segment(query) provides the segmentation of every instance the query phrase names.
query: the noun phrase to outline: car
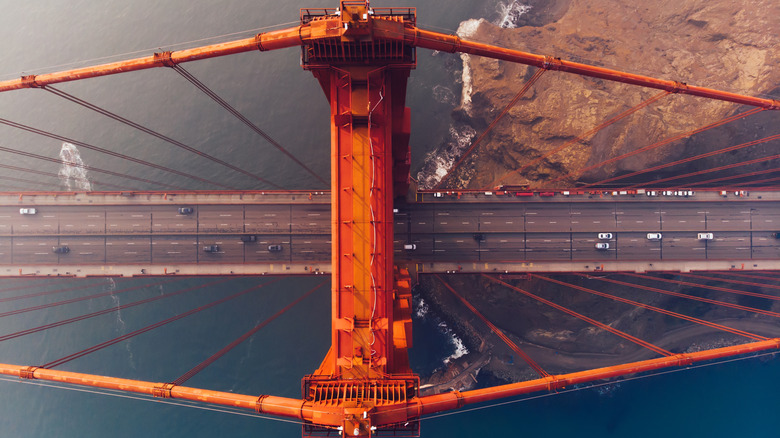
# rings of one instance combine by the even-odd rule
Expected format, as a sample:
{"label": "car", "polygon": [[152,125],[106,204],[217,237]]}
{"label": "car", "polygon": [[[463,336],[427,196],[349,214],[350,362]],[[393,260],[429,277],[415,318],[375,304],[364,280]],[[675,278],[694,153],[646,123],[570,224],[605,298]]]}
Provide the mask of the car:
{"label": "car", "polygon": [[439,198],[444,197],[444,194],[440,192],[437,192],[433,194],[434,197]]}
{"label": "car", "polygon": [[485,242],[486,240],[486,238],[484,234],[478,233],[473,235],[473,239],[478,242]]}
{"label": "car", "polygon": [[239,237],[242,242],[248,243],[246,242],[256,242],[257,238],[257,236],[255,235],[244,235]]}
{"label": "car", "polygon": [[650,240],[661,240],[662,238],[662,234],[660,233],[647,233],[647,239]]}
{"label": "car", "polygon": [[608,240],[613,238],[613,234],[611,233],[599,233],[598,235],[598,239],[601,239]]}
{"label": "car", "polygon": [[662,191],[662,195],[667,196],[674,196],[674,191]]}
{"label": "car", "polygon": [[68,246],[56,246],[52,248],[53,253],[60,254],[66,254],[70,252],[70,250]]}
{"label": "car", "polygon": [[416,244],[405,244],[404,247],[405,250],[410,250],[408,251],[415,250],[416,250]]}
{"label": "car", "polygon": [[20,208],[19,212],[23,215],[35,215],[37,212],[38,211],[34,208]]}
{"label": "car", "polygon": [[178,213],[184,215],[188,215],[193,213],[194,209],[190,207],[182,207],[178,208]]}
{"label": "car", "polygon": [[711,240],[714,238],[713,233],[698,233],[697,238],[699,240]]}
{"label": "car", "polygon": [[658,196],[658,192],[656,191],[652,191],[652,190],[650,191],[646,191],[646,196],[655,197],[653,196]]}
{"label": "car", "polygon": [[776,239],[780,239],[780,232],[773,232],[772,235],[772,237]]}
{"label": "car", "polygon": [[267,248],[269,252],[279,252],[283,250],[282,245],[276,244],[274,245],[269,245]]}
{"label": "car", "polygon": [[216,253],[220,251],[220,249],[219,245],[214,244],[212,245],[207,245],[203,247],[203,251],[209,253]]}
{"label": "car", "polygon": [[608,250],[609,248],[609,243],[596,243],[594,247],[598,250]]}

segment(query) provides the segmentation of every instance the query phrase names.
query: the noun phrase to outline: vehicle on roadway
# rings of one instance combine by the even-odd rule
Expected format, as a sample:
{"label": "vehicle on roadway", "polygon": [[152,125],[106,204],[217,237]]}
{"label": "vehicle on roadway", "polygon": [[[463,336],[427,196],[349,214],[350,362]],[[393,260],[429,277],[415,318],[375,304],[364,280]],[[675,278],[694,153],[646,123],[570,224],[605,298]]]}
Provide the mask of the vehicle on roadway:
{"label": "vehicle on roadway", "polygon": [[36,208],[20,208],[19,212],[23,215],[35,215],[37,212]]}
{"label": "vehicle on roadway", "polygon": [[609,243],[596,243],[594,247],[598,250],[608,250],[609,248]]}
{"label": "vehicle on roadway", "polygon": [[181,207],[179,208],[178,209],[178,213],[184,215],[188,215],[193,213],[194,211],[194,209],[190,207]]}
{"label": "vehicle on roadway", "polygon": [[277,244],[275,245],[269,245],[268,247],[268,251],[271,252],[278,252],[282,251],[282,246]]}
{"label": "vehicle on roadway", "polygon": [[241,241],[246,243],[249,242],[256,242],[257,238],[257,236],[255,235],[244,235],[240,237],[240,239]]}
{"label": "vehicle on roadway", "polygon": [[772,237],[776,239],[780,239],[780,232],[773,232],[772,235]]}
{"label": "vehicle on roadway", "polygon": [[53,253],[60,254],[66,254],[70,252],[70,250],[68,246],[54,246],[56,247],[52,247],[52,249]]}
{"label": "vehicle on roadway", "polygon": [[416,244],[405,244],[404,247],[405,250],[410,250],[408,251],[415,250],[416,250]]}
{"label": "vehicle on roadway", "polygon": [[599,233],[598,235],[598,239],[608,240],[613,238],[613,234],[611,233]]}
{"label": "vehicle on roadway", "polygon": [[698,233],[697,238],[699,240],[711,240],[714,238],[713,233]]}
{"label": "vehicle on roadway", "polygon": [[203,247],[203,251],[209,253],[215,253],[219,252],[220,248],[219,245],[214,244],[212,245],[207,245]]}
{"label": "vehicle on roadway", "polygon": [[660,233],[648,233],[647,235],[647,239],[650,240],[661,240],[662,238],[662,234]]}

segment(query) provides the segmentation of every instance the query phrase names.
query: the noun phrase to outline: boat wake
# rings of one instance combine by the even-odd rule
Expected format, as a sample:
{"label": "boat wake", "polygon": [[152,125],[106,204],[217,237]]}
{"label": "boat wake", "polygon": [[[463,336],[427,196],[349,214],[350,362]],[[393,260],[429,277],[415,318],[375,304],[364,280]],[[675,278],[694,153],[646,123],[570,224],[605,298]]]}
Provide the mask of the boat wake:
{"label": "boat wake", "polygon": [[68,142],[64,142],[59,153],[61,164],[58,175],[62,184],[69,190],[73,190],[74,186],[77,190],[88,191],[92,191],[92,186],[89,180],[89,176],[79,152],[76,146]]}

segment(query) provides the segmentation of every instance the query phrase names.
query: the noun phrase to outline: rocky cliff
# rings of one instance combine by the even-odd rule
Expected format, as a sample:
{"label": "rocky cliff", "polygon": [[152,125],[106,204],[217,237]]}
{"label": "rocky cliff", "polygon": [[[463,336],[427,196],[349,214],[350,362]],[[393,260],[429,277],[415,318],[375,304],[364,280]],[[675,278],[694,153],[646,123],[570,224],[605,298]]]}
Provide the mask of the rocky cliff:
{"label": "rocky cliff", "polygon": [[[780,14],[780,2],[769,0],[734,2],[730,0],[675,0],[641,1],[575,0],[535,4],[523,17],[527,25],[507,30],[480,19],[462,23],[459,33],[464,38],[644,75],[756,96],[774,92],[780,81],[778,65],[780,34],[775,25]],[[577,181],[596,181],[682,156],[720,148],[758,137],[778,119],[773,111],[706,134],[694,136],[662,148],[584,173],[580,169],[745,110],[734,104],[681,95],[671,94],[523,171],[510,172],[585,133],[609,119],[659,93],[659,91],[548,70],[539,79],[447,182],[447,187],[485,188],[499,183],[570,187]],[[422,186],[434,186],[443,173],[441,156],[455,159],[486,128],[536,71],[534,67],[463,55],[463,92],[460,105],[453,113],[458,132],[467,133],[467,140],[438,150],[439,163],[430,162],[419,175]],[[769,147],[765,145],[744,150],[729,158],[729,162],[759,155]],[[710,163],[693,163],[699,167],[717,165],[724,158],[713,158]],[[668,172],[682,172],[678,166]]]}

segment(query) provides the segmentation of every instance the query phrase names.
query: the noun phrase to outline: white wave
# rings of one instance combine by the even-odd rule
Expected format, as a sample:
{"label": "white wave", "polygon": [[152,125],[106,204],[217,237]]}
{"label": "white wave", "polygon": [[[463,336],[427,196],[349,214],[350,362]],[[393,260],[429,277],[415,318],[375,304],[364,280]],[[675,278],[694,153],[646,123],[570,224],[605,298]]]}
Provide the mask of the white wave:
{"label": "white wave", "polygon": [[440,85],[435,85],[432,90],[434,98],[437,102],[444,103],[452,106],[456,106],[456,98],[454,92],[450,88]]}
{"label": "white wave", "polygon": [[63,142],[59,155],[61,160],[61,166],[59,172],[61,182],[66,186],[68,190],[72,190],[74,182],[77,190],[90,191],[93,189],[89,180],[89,176],[79,152],[75,145],[67,142]]}
{"label": "white wave", "polygon": [[[462,71],[462,85],[461,108],[471,117],[471,105],[473,89],[470,64],[471,58],[469,54],[461,53],[460,56],[463,64]],[[461,22],[456,33],[459,37],[467,39],[475,35],[480,25],[485,20],[481,19],[470,19],[465,21]]]}
{"label": "white wave", "polygon": [[501,2],[495,7],[500,17],[494,24],[502,28],[517,28],[520,18],[530,10],[532,6],[523,4],[516,0],[514,0],[509,4]]}
{"label": "white wave", "polygon": [[433,188],[447,173],[456,161],[471,144],[472,140],[476,137],[477,133],[473,128],[467,125],[461,125],[459,126],[451,125],[449,131],[450,135],[445,146],[438,148],[427,156],[425,160],[426,163],[422,170],[417,174],[420,188],[427,189]]}
{"label": "white wave", "polygon": [[419,300],[416,304],[415,316],[421,319],[425,317],[429,312],[429,307],[425,301],[421,298],[419,298]]}
{"label": "white wave", "polygon": [[455,335],[453,333],[450,341],[455,348],[455,352],[448,357],[444,359],[444,363],[448,363],[452,360],[457,359],[469,353],[469,351],[463,343],[463,341]]}

